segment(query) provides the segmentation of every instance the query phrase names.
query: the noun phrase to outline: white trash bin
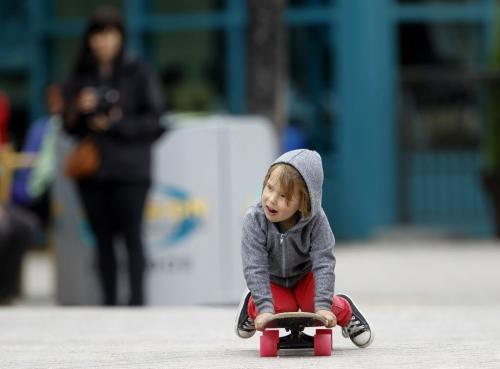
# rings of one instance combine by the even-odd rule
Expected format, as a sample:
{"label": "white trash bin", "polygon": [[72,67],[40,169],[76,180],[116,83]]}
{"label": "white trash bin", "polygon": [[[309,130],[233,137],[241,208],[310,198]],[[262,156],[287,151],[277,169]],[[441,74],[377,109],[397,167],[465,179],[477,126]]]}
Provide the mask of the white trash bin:
{"label": "white trash bin", "polygon": [[[147,257],[146,291],[147,305],[228,304],[237,302],[244,287],[240,254],[242,219],[247,208],[259,199],[263,178],[268,167],[277,155],[277,138],[270,124],[261,117],[210,116],[206,117],[175,118],[169,132],[160,138],[154,147],[153,180],[146,211],[145,242]],[[99,302],[99,291],[96,281],[92,236],[80,209],[72,184],[60,175],[55,186],[56,214],[55,240],[57,259],[57,302],[64,304],[95,304]],[[125,263],[121,254],[119,295],[123,299],[126,292]],[[61,154],[69,150],[68,139],[63,138],[59,144]]]}

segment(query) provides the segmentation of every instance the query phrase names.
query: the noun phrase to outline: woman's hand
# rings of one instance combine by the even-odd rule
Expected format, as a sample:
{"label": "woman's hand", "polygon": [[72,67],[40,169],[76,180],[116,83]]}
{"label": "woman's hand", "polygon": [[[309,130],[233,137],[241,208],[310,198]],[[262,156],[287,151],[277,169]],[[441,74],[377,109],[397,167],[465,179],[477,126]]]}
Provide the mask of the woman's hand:
{"label": "woman's hand", "polygon": [[101,114],[97,114],[92,116],[90,119],[89,127],[92,131],[99,132],[103,132],[109,129],[111,125],[111,120],[106,114],[102,113]]}
{"label": "woman's hand", "polygon": [[271,313],[260,313],[256,318],[254,324],[255,322],[255,326],[256,330],[260,331],[264,331],[265,327],[269,321],[273,316],[273,314]]}
{"label": "woman's hand", "polygon": [[315,313],[319,315],[320,315],[326,319],[326,322],[325,327],[330,328],[334,327],[337,323],[336,317],[335,316],[331,311],[325,310],[319,310]]}
{"label": "woman's hand", "polygon": [[80,112],[86,114],[94,112],[97,106],[98,102],[98,97],[94,89],[90,87],[86,87],[79,91],[81,92],[78,94],[77,103],[76,101],[77,108]]}

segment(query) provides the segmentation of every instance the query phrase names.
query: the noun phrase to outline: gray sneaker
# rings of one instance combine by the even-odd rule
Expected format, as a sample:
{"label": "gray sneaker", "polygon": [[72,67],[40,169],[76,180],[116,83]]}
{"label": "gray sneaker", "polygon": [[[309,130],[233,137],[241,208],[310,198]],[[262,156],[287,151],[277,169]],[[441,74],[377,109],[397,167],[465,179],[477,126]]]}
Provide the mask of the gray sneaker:
{"label": "gray sneaker", "polygon": [[342,297],[348,301],[351,307],[352,311],[352,316],[351,320],[348,325],[342,328],[342,333],[345,338],[350,338],[353,343],[357,346],[361,348],[366,348],[373,342],[374,336],[372,331],[370,325],[366,319],[350,297],[344,294],[336,295]]}
{"label": "gray sneaker", "polygon": [[253,336],[256,331],[255,327],[254,322],[249,316],[247,312],[248,304],[249,300],[251,296],[250,292],[247,288],[244,293],[241,300],[235,322],[235,331],[237,335],[241,338],[249,338]]}

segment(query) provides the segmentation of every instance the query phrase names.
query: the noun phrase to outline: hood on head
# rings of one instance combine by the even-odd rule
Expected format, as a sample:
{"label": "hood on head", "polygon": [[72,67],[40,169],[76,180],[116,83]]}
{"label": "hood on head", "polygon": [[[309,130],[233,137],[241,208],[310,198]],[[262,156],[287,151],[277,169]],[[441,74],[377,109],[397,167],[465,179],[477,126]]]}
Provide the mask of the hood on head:
{"label": "hood on head", "polygon": [[307,219],[312,218],[321,209],[322,197],[323,172],[321,156],[315,151],[304,149],[297,149],[285,153],[275,160],[272,165],[281,163],[285,163],[291,165],[300,173],[304,180],[308,189],[311,202],[311,214]]}

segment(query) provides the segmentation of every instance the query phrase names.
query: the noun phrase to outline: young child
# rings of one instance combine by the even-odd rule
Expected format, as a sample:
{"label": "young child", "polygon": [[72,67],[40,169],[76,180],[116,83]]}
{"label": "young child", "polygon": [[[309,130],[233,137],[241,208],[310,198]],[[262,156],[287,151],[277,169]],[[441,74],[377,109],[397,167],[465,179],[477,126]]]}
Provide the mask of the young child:
{"label": "young child", "polygon": [[236,319],[236,334],[242,338],[249,338],[258,330],[262,331],[273,314],[293,311],[316,312],[327,319],[328,327],[333,327],[336,323],[341,326],[344,337],[349,337],[356,346],[363,348],[367,347],[373,342],[373,335],[368,322],[349,296],[343,295],[334,295],[335,269],[335,259],[333,252],[335,241],[333,234],[321,205],[323,177],[321,158],[317,152],[303,149],[286,152],[274,162],[269,169],[264,180],[261,201],[248,210],[243,221],[242,254],[244,276],[249,289],[243,296]]}

